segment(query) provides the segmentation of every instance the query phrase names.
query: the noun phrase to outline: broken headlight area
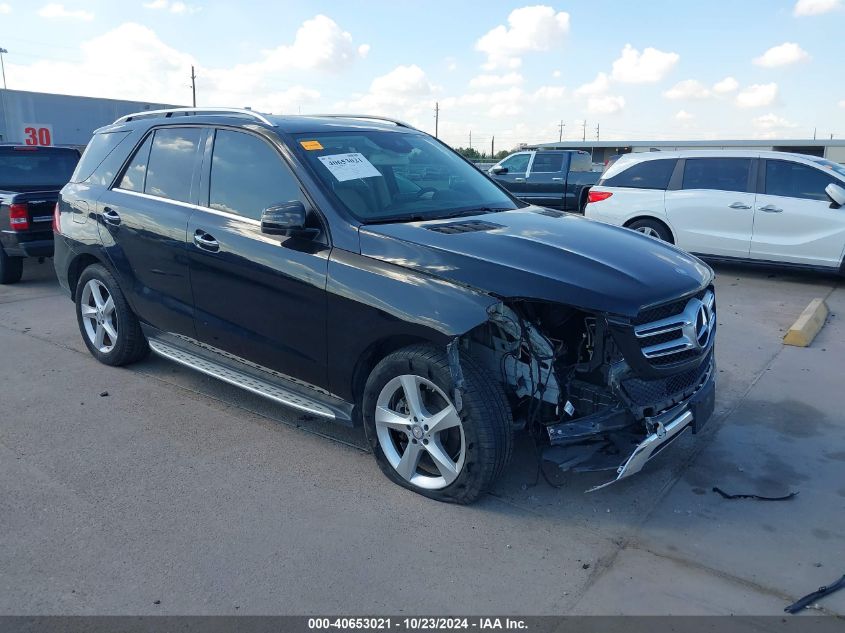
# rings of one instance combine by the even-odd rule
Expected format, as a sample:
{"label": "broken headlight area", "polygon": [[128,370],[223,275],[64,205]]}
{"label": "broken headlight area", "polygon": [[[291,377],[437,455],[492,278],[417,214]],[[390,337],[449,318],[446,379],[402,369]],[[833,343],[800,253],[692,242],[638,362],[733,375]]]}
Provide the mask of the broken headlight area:
{"label": "broken headlight area", "polygon": [[655,372],[639,370],[648,363],[646,358],[627,358],[639,348],[628,345],[619,322],[609,322],[606,316],[547,302],[515,301],[492,306],[488,322],[462,338],[462,345],[499,377],[510,397],[515,419],[532,434],[543,452],[543,458],[566,470],[580,471],[617,470],[617,480],[638,471],[650,459],[684,431],[704,422],[712,410],[713,355],[712,341],[693,358],[688,354],[674,368],[663,365]]}

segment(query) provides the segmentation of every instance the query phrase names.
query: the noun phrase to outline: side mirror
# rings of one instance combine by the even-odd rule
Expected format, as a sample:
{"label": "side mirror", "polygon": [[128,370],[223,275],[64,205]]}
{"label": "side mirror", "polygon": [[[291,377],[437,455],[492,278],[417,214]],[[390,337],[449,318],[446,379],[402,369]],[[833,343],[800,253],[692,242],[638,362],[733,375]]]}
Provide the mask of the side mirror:
{"label": "side mirror", "polygon": [[508,172],[508,168],[498,165],[497,165],[490,168],[490,173],[496,175],[503,174]]}
{"label": "side mirror", "polygon": [[832,183],[825,188],[825,192],[837,208],[839,208],[845,205],[845,188],[836,184]]}
{"label": "side mirror", "polygon": [[261,232],[270,235],[283,235],[287,236],[305,231],[306,211],[303,202],[296,200],[272,205],[263,210],[261,218]]}

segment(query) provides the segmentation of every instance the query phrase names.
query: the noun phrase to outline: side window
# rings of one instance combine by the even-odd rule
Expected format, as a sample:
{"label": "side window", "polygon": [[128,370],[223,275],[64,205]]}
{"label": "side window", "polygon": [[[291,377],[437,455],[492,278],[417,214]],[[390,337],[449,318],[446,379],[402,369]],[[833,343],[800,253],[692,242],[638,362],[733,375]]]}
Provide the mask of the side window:
{"label": "side window", "polygon": [[152,139],[152,135],[150,135],[139,148],[130,162],[118,186],[118,188],[130,191],[139,192],[143,192]]}
{"label": "side window", "polygon": [[570,165],[570,171],[577,172],[588,172],[592,171],[592,160],[590,154],[582,153],[572,154]]}
{"label": "side window", "polygon": [[274,204],[302,199],[300,185],[274,149],[267,143],[254,135],[226,130],[217,130],[214,143],[210,179],[209,204],[211,208],[241,215],[256,220],[260,219],[263,209]]}
{"label": "side window", "polygon": [[831,183],[839,184],[839,181],[820,170],[803,164],[789,161],[766,160],[765,194],[771,195],[814,200],[829,201],[824,191],[827,185]]}
{"label": "side window", "polygon": [[612,177],[601,182],[602,186],[650,189],[666,189],[676,164],[676,159],[656,159],[636,163]]}
{"label": "side window", "polygon": [[557,153],[548,153],[538,152],[535,156],[532,168],[532,173],[541,173],[560,172],[562,168],[564,155]]}
{"label": "side window", "polygon": [[512,174],[516,173],[520,173],[524,174],[527,170],[531,155],[527,153],[517,154],[507,158],[500,164],[508,169],[508,173]]}
{"label": "side window", "polygon": [[148,194],[183,202],[191,202],[191,187],[194,167],[198,148],[202,132],[200,128],[162,128],[155,131],[150,154],[144,191]]}
{"label": "side window", "polygon": [[751,159],[737,158],[703,158],[699,159],[686,159],[684,169],[682,189],[703,189],[740,192],[747,192]]}

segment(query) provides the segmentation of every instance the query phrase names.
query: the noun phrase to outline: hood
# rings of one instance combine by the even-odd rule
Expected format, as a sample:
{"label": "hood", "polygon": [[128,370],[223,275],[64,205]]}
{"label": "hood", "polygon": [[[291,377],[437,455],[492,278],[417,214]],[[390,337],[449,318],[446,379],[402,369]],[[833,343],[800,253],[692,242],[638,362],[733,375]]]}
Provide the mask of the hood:
{"label": "hood", "polygon": [[360,231],[360,254],[423,272],[504,298],[522,298],[552,301],[584,309],[633,317],[642,309],[696,292],[713,280],[712,270],[703,262],[673,246],[630,230],[571,215],[534,207],[444,220],[361,226]]}

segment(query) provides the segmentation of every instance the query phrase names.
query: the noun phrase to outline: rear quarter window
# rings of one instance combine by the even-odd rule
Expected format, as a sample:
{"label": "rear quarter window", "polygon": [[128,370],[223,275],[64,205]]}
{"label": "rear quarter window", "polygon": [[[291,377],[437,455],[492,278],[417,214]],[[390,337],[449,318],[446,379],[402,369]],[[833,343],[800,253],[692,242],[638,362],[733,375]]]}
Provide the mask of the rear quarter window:
{"label": "rear quarter window", "polygon": [[128,131],[96,133],[89,142],[70,180],[75,183],[83,182],[89,179],[95,171],[103,162],[118,146],[128,135]]}
{"label": "rear quarter window", "polygon": [[677,161],[676,159],[657,159],[635,163],[619,172],[609,178],[604,178],[597,184],[601,186],[627,188],[654,189],[666,189],[669,183]]}

